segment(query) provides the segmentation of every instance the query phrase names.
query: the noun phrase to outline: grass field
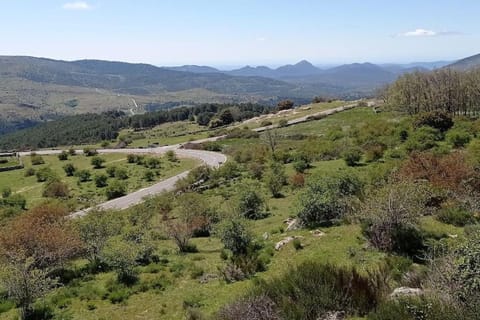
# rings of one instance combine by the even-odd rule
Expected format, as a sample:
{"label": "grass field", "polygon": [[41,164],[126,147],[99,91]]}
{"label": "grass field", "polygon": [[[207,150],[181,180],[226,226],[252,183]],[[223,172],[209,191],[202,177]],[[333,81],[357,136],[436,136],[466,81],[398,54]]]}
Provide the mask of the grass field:
{"label": "grass field", "polygon": [[[25,173],[28,168],[32,168],[37,171],[43,168],[50,168],[63,181],[68,184],[70,191],[70,200],[72,209],[85,208],[106,200],[103,188],[97,188],[93,180],[95,175],[106,174],[106,168],[113,166],[125,169],[128,177],[125,181],[127,188],[127,193],[131,192],[152,184],[156,181],[162,180],[180,173],[195,166],[197,162],[191,159],[181,159],[177,162],[173,163],[166,160],[162,159],[160,168],[155,170],[154,180],[149,182],[143,178],[145,173],[148,169],[141,165],[127,163],[127,154],[105,154],[99,156],[105,160],[102,169],[93,169],[91,162],[91,157],[87,157],[83,155],[70,156],[68,160],[64,161],[60,161],[56,155],[46,156],[41,156],[46,164],[38,165],[32,165],[30,156],[23,157],[25,169],[4,172],[0,172],[0,190],[9,186],[13,193],[18,193],[26,197],[27,201],[29,207],[44,200],[42,194],[44,187],[44,183],[38,183],[35,175],[27,177]],[[67,177],[62,167],[68,163],[72,163],[78,170],[87,169],[91,172],[92,180],[80,184],[78,177]]]}

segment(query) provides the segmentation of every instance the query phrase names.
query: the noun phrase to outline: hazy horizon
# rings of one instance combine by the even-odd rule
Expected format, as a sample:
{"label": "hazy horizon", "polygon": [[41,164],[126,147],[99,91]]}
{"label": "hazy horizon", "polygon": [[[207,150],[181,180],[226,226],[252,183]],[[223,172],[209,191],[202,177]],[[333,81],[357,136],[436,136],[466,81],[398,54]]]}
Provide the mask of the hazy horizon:
{"label": "hazy horizon", "polygon": [[24,55],[66,60],[93,59],[145,63],[164,66],[183,65],[207,65],[224,68],[252,65],[276,66],[295,63],[305,59],[316,65],[337,65],[356,62],[387,63],[407,63],[421,61],[457,60],[480,52],[480,25],[476,22],[480,4],[467,1],[419,1],[407,0],[400,3],[388,3],[378,0],[357,1],[349,0],[334,2],[301,0],[293,2],[285,0],[245,1],[197,0],[162,1],[144,0],[140,4],[122,0],[47,0],[41,1],[25,0],[2,2],[1,55]]}

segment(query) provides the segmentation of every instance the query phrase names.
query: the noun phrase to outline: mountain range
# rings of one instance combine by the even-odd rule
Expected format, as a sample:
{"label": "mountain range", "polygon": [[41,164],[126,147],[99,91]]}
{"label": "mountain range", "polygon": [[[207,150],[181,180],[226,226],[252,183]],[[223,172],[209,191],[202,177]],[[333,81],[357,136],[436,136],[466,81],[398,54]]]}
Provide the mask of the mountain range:
{"label": "mountain range", "polygon": [[[370,63],[359,63],[347,64],[329,68],[320,68],[305,60],[276,68],[264,66],[248,66],[233,70],[221,70],[208,66],[189,65],[174,67],[159,67],[148,64],[138,64],[97,60],[64,61],[22,56],[0,56],[0,133],[12,131],[41,122],[57,119],[66,115],[113,110],[120,110],[133,114],[172,106],[208,103],[257,102],[267,104],[273,104],[282,99],[289,98],[299,103],[307,102],[317,95],[333,96],[345,99],[353,99],[372,95],[376,89],[393,81],[401,74],[417,70],[422,71],[450,65],[445,61],[378,65]],[[467,68],[480,63],[480,55],[450,64],[455,68]]]}

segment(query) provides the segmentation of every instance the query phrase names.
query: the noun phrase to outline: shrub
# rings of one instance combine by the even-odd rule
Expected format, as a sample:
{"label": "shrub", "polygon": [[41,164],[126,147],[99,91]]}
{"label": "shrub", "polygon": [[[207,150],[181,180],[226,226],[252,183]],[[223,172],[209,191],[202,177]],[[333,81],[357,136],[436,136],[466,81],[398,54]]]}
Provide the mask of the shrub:
{"label": "shrub", "polygon": [[281,191],[284,185],[286,184],[287,180],[285,173],[284,166],[280,163],[272,161],[269,165],[267,170],[264,175],[264,181],[272,196],[276,198],[281,196]]}
{"label": "shrub", "polygon": [[297,238],[293,240],[292,243],[293,246],[296,251],[303,249],[303,246],[300,239]]}
{"label": "shrub", "polygon": [[58,180],[54,180],[47,183],[43,192],[43,196],[45,197],[58,198],[67,198],[69,195],[69,188],[67,184],[63,182]]}
{"label": "shrub", "polygon": [[12,193],[12,191],[10,187],[4,187],[1,192],[2,196],[2,198],[6,198],[10,197],[10,196]]}
{"label": "shrub", "polygon": [[178,160],[176,153],[172,150],[170,150],[165,153],[165,155],[166,159],[171,162],[177,162]]}
{"label": "shrub", "polygon": [[119,179],[120,180],[124,180],[128,179],[128,174],[126,169],[122,168],[116,168],[115,171],[115,178]]}
{"label": "shrub", "polygon": [[447,224],[451,224],[459,227],[463,227],[466,225],[471,224],[475,222],[473,215],[469,212],[461,208],[457,207],[448,207],[440,210],[437,215],[437,219],[442,222]]}
{"label": "shrub", "polygon": [[32,165],[40,165],[45,163],[44,159],[39,155],[35,154],[37,153],[32,153],[30,156]]}
{"label": "shrub", "polygon": [[150,182],[154,180],[155,176],[155,173],[151,170],[146,170],[144,174],[144,178],[145,180]]}
{"label": "shrub", "polygon": [[114,166],[109,166],[111,167],[107,167],[106,170],[107,175],[111,178],[115,177],[116,169],[118,169]]}
{"label": "shrub", "polygon": [[305,178],[304,174],[300,173],[297,173],[292,176],[291,176],[289,181],[290,185],[294,187],[295,188],[300,188],[304,186],[305,182]]}
{"label": "shrub", "polygon": [[94,156],[93,158],[92,156],[91,162],[92,166],[96,169],[101,169],[103,166],[103,164],[105,161],[106,160],[98,156]]}
{"label": "shrub", "polygon": [[281,320],[277,306],[267,295],[260,295],[258,296],[248,297],[235,302],[222,308],[217,317],[220,320],[238,320],[242,319],[257,320]]}
{"label": "shrub", "polygon": [[417,151],[424,151],[432,148],[437,146],[437,141],[441,140],[442,136],[439,130],[431,127],[422,127],[415,130],[409,137],[405,143],[405,148],[408,152]]}
{"label": "shrub", "polygon": [[414,258],[423,250],[423,235],[418,228],[418,220],[425,209],[428,196],[428,190],[426,186],[420,184],[400,183],[399,184],[386,186],[376,191],[365,203],[363,210],[363,232],[373,246],[381,250],[389,252],[396,252]]}
{"label": "shrub", "polygon": [[452,145],[456,148],[458,148],[463,147],[469,143],[472,137],[470,133],[464,129],[451,129],[446,135],[446,140]]}
{"label": "shrub", "polygon": [[320,225],[330,225],[341,218],[347,213],[347,209],[351,201],[361,194],[362,190],[362,184],[359,179],[355,174],[349,172],[345,172],[324,177],[318,177],[309,181],[304,191],[299,196],[297,202],[297,215],[301,223],[305,226],[312,228]]}
{"label": "shrub", "polygon": [[304,319],[311,320],[322,319],[327,312],[340,310],[351,316],[363,316],[375,308],[381,300],[383,294],[386,290],[385,285],[381,278],[381,274],[370,272],[366,275],[362,275],[356,269],[322,264],[318,262],[305,262],[294,268],[290,268],[283,276],[267,281],[257,282],[249,299],[265,297],[261,300],[269,303],[263,307],[269,306],[270,314],[277,315],[274,319]]}
{"label": "shrub", "polygon": [[76,150],[72,148],[71,147],[68,151],[69,155],[72,156],[76,155]]}
{"label": "shrub", "polygon": [[265,214],[264,210],[265,204],[263,199],[259,193],[256,190],[253,185],[250,185],[245,187],[241,190],[239,194],[238,205],[237,207],[240,215],[248,219],[254,219],[252,220],[260,219],[264,218],[266,214]]}
{"label": "shrub", "polygon": [[124,184],[118,181],[114,181],[106,188],[105,192],[108,200],[109,200],[120,197],[125,195],[126,191],[126,188]]}
{"label": "shrub", "polygon": [[268,120],[263,120],[262,122],[261,120],[260,126],[262,127],[269,126],[273,124],[272,121]]}
{"label": "shrub", "polygon": [[98,175],[97,174],[94,178],[94,180],[96,187],[101,188],[107,186],[107,182],[108,178],[106,175],[102,174]]}
{"label": "shrub", "polygon": [[68,160],[68,155],[69,155],[67,151],[63,151],[58,155],[58,159],[61,161],[65,161]]}
{"label": "shrub", "polygon": [[282,111],[280,110],[285,110],[292,109],[294,105],[294,102],[292,100],[286,99],[287,100],[283,100],[279,102],[278,102],[277,106],[277,110]]}
{"label": "shrub", "polygon": [[382,145],[378,144],[373,144],[365,147],[365,161],[368,162],[372,162],[380,160],[383,156],[385,149],[386,148]]}
{"label": "shrub", "polygon": [[26,169],[24,175],[25,177],[29,177],[35,175],[35,173],[36,173],[34,168],[30,167]]}
{"label": "shrub", "polygon": [[308,162],[302,159],[299,159],[293,163],[293,167],[297,173],[304,173],[310,166]]}
{"label": "shrub", "polygon": [[81,182],[86,182],[90,180],[91,176],[91,174],[89,170],[85,169],[81,170],[80,170],[75,173],[75,176],[78,177],[80,183]]}
{"label": "shrub", "polygon": [[137,161],[137,156],[134,154],[128,154],[127,157],[127,162],[130,163],[136,163]]}
{"label": "shrub", "polygon": [[432,112],[425,112],[420,114],[416,116],[416,118],[413,123],[414,127],[418,128],[424,126],[429,126],[436,129],[440,130],[441,132],[445,132],[451,128],[454,124],[452,117],[446,112],[440,111],[434,111]]}
{"label": "shrub", "polygon": [[358,148],[350,148],[343,153],[342,157],[345,162],[347,165],[348,166],[356,166],[361,159],[362,153],[360,149]]}
{"label": "shrub", "polygon": [[46,167],[38,170],[36,173],[37,182],[44,182],[55,177],[55,175],[53,171],[50,168]]}
{"label": "shrub", "polygon": [[251,245],[253,238],[245,223],[241,220],[237,219],[232,219],[224,222],[219,228],[218,235],[224,245],[225,249],[231,251],[234,256],[247,255],[248,249]]}
{"label": "shrub", "polygon": [[83,150],[83,154],[88,157],[95,156],[98,154],[97,150],[90,148],[84,148]]}
{"label": "shrub", "polygon": [[281,127],[286,127],[288,125],[288,121],[285,119],[281,119],[280,121],[279,119],[278,126]]}
{"label": "shrub", "polygon": [[74,176],[76,170],[75,166],[71,163],[68,163],[64,165],[63,168],[66,174],[66,176]]}

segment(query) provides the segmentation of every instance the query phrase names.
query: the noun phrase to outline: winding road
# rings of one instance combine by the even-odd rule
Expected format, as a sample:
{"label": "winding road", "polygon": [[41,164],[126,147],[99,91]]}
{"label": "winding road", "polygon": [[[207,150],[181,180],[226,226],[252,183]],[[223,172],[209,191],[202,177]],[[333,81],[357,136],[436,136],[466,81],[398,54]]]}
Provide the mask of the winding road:
{"label": "winding road", "polygon": [[[121,210],[143,202],[145,197],[173,190],[177,181],[187,176],[190,171],[189,170],[157,183],[153,185],[136,191],[129,194],[103,203],[96,206],[85,209],[75,212],[70,215],[72,218],[84,216],[93,209],[98,209],[103,210],[114,209]],[[171,150],[175,151],[177,156],[183,158],[192,158],[200,160],[204,164],[216,168],[223,164],[228,158],[222,153],[199,150],[182,149],[182,144],[174,145],[154,148],[97,149],[98,153],[102,154],[113,153],[125,153],[150,154],[161,155]],[[358,104],[351,104],[338,107],[288,121],[287,126],[309,121],[316,118],[328,116],[336,113],[354,108]],[[35,153],[41,155],[52,155],[59,154],[64,150],[40,150]],[[189,142],[191,143],[199,143],[211,141],[216,141],[226,137],[223,135]],[[272,125],[252,129],[257,132],[261,132],[273,129],[277,127],[276,125]],[[28,156],[31,152],[20,152],[19,156]],[[76,150],[77,154],[82,154],[84,150]]]}

